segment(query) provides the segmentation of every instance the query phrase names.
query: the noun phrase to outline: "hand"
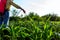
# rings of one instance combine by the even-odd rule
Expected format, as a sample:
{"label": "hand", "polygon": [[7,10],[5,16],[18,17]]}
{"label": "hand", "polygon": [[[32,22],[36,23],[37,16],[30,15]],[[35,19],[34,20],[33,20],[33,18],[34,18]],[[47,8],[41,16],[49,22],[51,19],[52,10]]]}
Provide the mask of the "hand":
{"label": "hand", "polygon": [[27,12],[23,9],[21,10],[25,13]]}

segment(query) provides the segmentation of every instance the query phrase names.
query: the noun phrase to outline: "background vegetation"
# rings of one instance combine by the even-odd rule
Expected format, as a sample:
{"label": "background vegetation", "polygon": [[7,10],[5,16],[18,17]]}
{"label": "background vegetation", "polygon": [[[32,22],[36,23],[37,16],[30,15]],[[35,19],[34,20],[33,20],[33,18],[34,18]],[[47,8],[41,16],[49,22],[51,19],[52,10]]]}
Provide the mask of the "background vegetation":
{"label": "background vegetation", "polygon": [[8,28],[2,28],[4,27],[0,28],[0,40],[60,40],[60,24],[59,20],[60,22],[60,17],[56,16],[58,15],[52,14],[48,14],[41,17],[39,15],[35,14],[33,13],[35,12],[30,12],[30,14],[25,16],[25,17],[22,18],[17,16],[16,17],[17,13],[16,15],[17,11],[13,10],[12,14],[13,12],[13,16],[11,18],[10,16],[9,24]]}

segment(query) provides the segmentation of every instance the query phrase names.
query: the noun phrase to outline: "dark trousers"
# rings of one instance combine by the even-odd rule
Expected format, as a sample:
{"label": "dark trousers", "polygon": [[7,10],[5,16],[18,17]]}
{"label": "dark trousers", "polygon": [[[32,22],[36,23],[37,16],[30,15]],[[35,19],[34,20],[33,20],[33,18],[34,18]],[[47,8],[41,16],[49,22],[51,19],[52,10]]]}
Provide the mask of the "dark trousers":
{"label": "dark trousers", "polygon": [[0,16],[0,28],[3,23],[4,27],[8,26],[7,25],[7,24],[9,17],[9,11],[6,10],[2,16]]}

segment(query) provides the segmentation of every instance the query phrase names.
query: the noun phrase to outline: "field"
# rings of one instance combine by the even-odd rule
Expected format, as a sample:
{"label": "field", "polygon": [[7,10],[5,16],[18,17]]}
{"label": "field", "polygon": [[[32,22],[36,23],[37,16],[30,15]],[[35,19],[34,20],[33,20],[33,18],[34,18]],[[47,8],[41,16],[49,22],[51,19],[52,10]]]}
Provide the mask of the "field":
{"label": "field", "polygon": [[54,22],[48,21],[44,21],[46,22],[42,21],[41,22],[33,21],[32,19],[29,21],[10,21],[9,28],[1,28],[0,31],[0,40],[6,40],[4,39],[9,40],[56,40],[54,39],[59,40],[60,40],[60,33],[59,35],[60,31],[60,22],[58,22],[52,21]]}
{"label": "field", "polygon": [[3,24],[1,29],[0,27],[0,40],[60,40],[60,21],[50,21],[50,17],[46,20],[43,19],[45,18],[42,18],[37,15],[31,15],[33,14],[29,15],[23,18],[17,17],[10,17],[9,24],[8,28],[4,28],[4,26]]}

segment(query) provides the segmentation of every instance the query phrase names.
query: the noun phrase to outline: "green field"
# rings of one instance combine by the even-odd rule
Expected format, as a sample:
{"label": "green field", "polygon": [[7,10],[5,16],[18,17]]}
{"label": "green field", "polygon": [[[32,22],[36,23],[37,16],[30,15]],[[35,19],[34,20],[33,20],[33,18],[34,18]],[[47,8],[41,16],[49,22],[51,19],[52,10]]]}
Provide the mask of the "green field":
{"label": "green field", "polygon": [[51,21],[42,22],[44,21],[40,22],[34,21],[32,19],[29,21],[10,21],[9,28],[1,28],[0,31],[0,40],[6,40],[4,39],[9,40],[52,40],[53,39],[60,40],[60,35],[57,33],[60,33],[60,22],[54,22],[56,21],[50,22]]}
{"label": "green field", "polygon": [[3,24],[1,29],[0,27],[0,40],[60,40],[60,21],[50,21],[50,16],[47,20],[44,18],[42,18],[37,15],[31,15],[33,14],[29,15],[23,18],[17,17],[12,16],[14,17],[10,17],[9,24],[8,28],[4,28],[4,26]]}

